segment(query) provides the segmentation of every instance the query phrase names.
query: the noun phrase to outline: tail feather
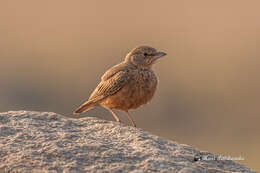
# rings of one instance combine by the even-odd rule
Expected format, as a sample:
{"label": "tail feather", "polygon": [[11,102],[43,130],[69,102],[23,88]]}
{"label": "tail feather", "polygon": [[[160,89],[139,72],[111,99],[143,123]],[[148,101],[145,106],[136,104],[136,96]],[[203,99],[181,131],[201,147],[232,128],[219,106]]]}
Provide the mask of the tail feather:
{"label": "tail feather", "polygon": [[83,104],[77,109],[75,110],[74,114],[77,114],[85,112],[91,109],[95,106],[96,106],[96,103],[90,100],[91,101],[88,101]]}

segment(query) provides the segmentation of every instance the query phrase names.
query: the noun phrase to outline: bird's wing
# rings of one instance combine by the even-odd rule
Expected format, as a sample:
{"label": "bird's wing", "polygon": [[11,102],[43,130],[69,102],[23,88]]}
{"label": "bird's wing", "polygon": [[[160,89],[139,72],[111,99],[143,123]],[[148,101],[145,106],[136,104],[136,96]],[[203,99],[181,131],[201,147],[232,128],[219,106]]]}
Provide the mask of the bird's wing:
{"label": "bird's wing", "polygon": [[96,102],[101,100],[109,96],[114,94],[119,91],[119,90],[125,86],[125,85],[130,79],[129,75],[126,70],[122,70],[124,71],[119,71],[116,73],[106,80],[102,80],[93,92],[89,98],[89,100],[92,100]]}
{"label": "bird's wing", "polygon": [[117,73],[126,69],[126,65],[123,61],[123,63],[118,64],[114,66],[104,73],[104,74],[101,78],[102,81],[106,81],[107,80]]}

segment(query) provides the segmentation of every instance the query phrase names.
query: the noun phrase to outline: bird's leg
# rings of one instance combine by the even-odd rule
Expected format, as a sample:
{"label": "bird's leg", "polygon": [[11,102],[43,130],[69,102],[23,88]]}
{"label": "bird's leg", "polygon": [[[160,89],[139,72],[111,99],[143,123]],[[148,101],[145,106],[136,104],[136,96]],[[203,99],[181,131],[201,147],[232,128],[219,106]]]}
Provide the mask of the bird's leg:
{"label": "bird's leg", "polygon": [[128,111],[125,111],[129,119],[130,119],[133,126],[136,127],[136,125],[133,118],[129,113]]}
{"label": "bird's leg", "polygon": [[112,111],[112,109],[107,108],[112,114],[116,121],[119,122],[120,122],[120,120],[116,114]]}

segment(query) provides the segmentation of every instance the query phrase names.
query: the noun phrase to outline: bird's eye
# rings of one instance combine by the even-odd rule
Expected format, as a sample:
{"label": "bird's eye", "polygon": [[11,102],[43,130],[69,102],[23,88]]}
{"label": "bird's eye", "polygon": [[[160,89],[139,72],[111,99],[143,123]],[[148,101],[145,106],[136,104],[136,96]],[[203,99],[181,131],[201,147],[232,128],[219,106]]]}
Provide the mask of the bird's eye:
{"label": "bird's eye", "polygon": [[148,54],[146,53],[144,53],[144,56],[148,56]]}

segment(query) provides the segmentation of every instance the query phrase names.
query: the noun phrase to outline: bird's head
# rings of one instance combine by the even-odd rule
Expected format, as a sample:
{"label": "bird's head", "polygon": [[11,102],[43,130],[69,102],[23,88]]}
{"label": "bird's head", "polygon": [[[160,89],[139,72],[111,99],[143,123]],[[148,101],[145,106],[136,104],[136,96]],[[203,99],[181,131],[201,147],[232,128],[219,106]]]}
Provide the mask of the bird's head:
{"label": "bird's head", "polygon": [[146,68],[148,68],[152,66],[157,60],[166,55],[166,53],[158,51],[156,49],[149,46],[138,46],[129,52],[126,57],[125,61],[129,62],[139,67]]}

